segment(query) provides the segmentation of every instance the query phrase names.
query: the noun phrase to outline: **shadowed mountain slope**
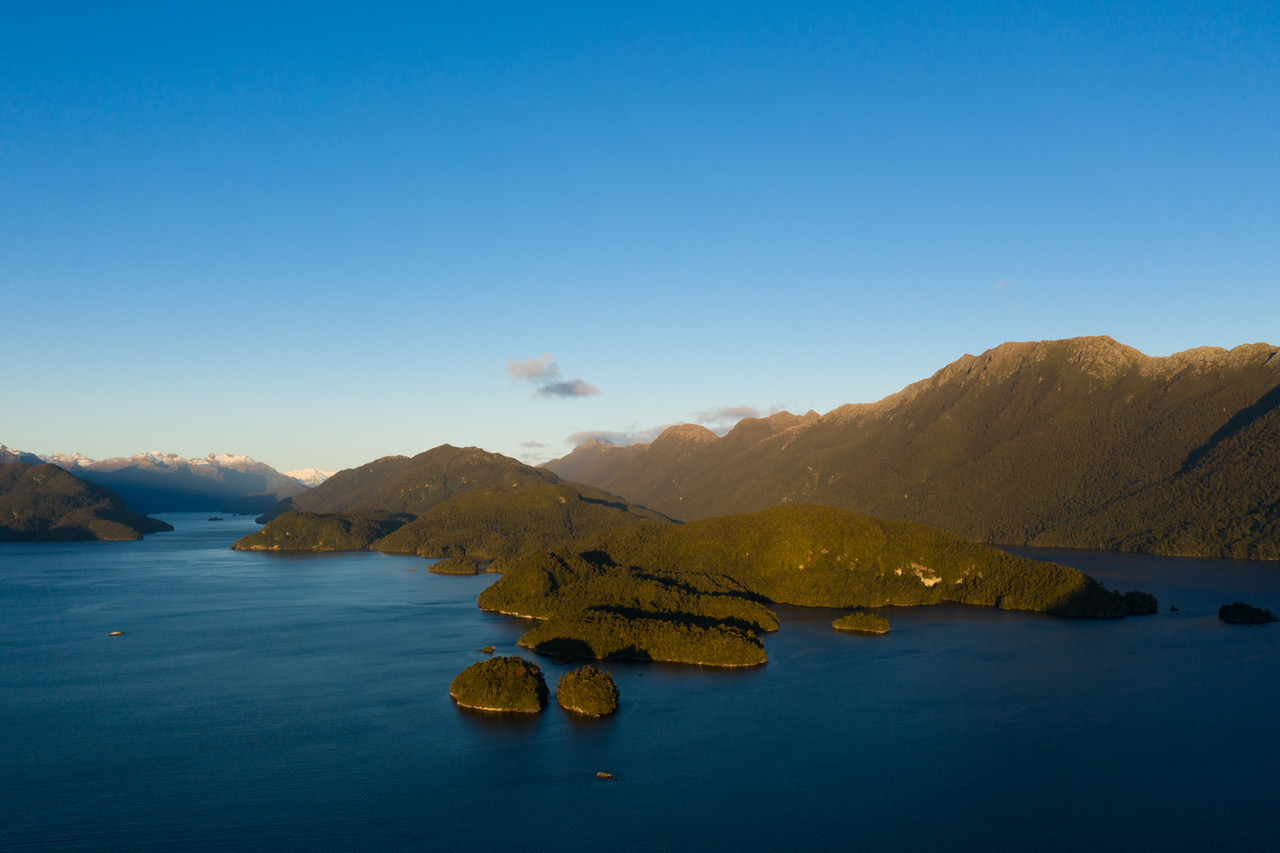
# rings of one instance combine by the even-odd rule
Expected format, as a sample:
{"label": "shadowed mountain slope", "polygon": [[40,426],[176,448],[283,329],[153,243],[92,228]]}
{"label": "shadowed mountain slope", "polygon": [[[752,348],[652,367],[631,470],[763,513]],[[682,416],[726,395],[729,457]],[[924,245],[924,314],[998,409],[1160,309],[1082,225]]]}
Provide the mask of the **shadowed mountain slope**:
{"label": "shadowed mountain slope", "polygon": [[78,456],[53,455],[49,460],[84,480],[102,485],[121,496],[129,505],[144,512],[215,511],[240,512],[262,512],[287,497],[306,491],[307,487],[267,465],[245,456],[230,454],[211,454],[207,457],[186,459],[175,454],[145,453],[133,456],[94,461]]}
{"label": "shadowed mountain slope", "polygon": [[843,406],[826,414],[746,419],[721,439],[699,426],[672,427],[651,444],[621,447],[590,443],[545,466],[558,474],[605,489],[684,521],[794,503],[816,503],[935,526],[980,542],[1133,550],[1280,559],[1280,410],[1280,357],[1275,346],[1254,343],[1227,350],[1205,347],[1155,359],[1105,337],[1001,345],[978,356],[967,356],[878,403]]}
{"label": "shadowed mountain slope", "polygon": [[106,488],[82,480],[54,465],[48,464],[35,465],[15,462],[0,465],[0,541],[138,540],[145,534],[173,530],[172,525],[131,511],[119,497]]}

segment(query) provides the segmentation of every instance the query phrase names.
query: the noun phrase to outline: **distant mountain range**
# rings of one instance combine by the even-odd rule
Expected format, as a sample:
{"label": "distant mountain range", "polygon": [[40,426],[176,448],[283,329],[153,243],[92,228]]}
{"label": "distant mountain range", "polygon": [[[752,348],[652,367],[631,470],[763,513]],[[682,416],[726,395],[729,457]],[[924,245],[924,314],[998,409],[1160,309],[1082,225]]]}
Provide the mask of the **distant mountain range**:
{"label": "distant mountain range", "polygon": [[280,500],[302,492],[324,481],[330,474],[313,468],[282,474],[272,467],[243,455],[229,454],[211,454],[207,457],[186,459],[175,454],[153,452],[96,461],[77,453],[40,456],[0,446],[0,461],[48,462],[64,469],[87,481],[105,486],[120,496],[133,509],[143,513],[210,510],[257,513],[269,509]]}
{"label": "distant mountain range", "polygon": [[880,517],[931,524],[977,542],[1280,559],[1280,349],[1255,343],[1228,350],[1206,347],[1154,358],[1106,337],[1004,344],[977,356],[968,355],[878,403],[846,405],[824,415],[783,413],[764,419],[745,419],[722,438],[698,425],[673,426],[648,445],[619,446],[593,441],[544,466],[567,480],[592,485],[679,519],[692,520],[795,503],[825,504]]}

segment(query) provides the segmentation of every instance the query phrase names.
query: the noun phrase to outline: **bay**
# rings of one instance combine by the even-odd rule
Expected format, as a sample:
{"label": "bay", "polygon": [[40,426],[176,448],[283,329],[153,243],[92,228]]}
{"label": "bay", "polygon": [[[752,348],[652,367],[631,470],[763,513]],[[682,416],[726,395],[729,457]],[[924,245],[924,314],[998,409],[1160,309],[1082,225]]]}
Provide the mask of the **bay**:
{"label": "bay", "polygon": [[1280,789],[1280,626],[1230,627],[1215,617],[1218,605],[1239,599],[1280,612],[1280,566],[1271,563],[1020,549],[1016,552],[1077,566],[1115,589],[1147,589],[1162,602],[1158,616],[1090,622],[958,606],[887,609],[891,634],[867,638],[830,630],[837,611],[780,607],[781,630],[765,638],[769,664],[743,671],[609,661],[623,695],[615,718],[583,721],[552,706],[535,718],[515,719],[460,711],[447,696],[448,683],[489,645],[539,661],[551,685],[567,667],[516,649],[527,622],[479,612],[474,599],[493,578],[429,575],[423,559],[372,554],[292,556],[231,552],[227,545],[256,526],[249,518],[173,514],[174,531],[134,542],[0,545],[0,850],[561,850],[613,845],[632,850],[798,849],[821,844],[850,850],[1131,849],[1197,850],[1272,844]]}

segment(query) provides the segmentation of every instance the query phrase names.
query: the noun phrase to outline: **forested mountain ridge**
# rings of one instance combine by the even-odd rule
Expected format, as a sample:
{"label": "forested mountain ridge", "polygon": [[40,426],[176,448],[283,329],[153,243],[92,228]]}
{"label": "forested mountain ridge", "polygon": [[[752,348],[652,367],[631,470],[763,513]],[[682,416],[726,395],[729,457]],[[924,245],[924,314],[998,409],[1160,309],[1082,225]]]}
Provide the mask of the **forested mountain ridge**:
{"label": "forested mountain ridge", "polygon": [[528,466],[512,458],[473,447],[460,448],[445,444],[413,456],[387,456],[358,467],[339,471],[315,488],[278,503],[258,520],[266,522],[288,511],[337,513],[365,510],[417,515],[457,494],[477,488],[501,488],[560,483],[560,478],[549,471]]}
{"label": "forested mountain ridge", "polygon": [[827,413],[744,420],[723,438],[695,425],[670,428],[651,444],[626,447],[590,444],[544,466],[567,479],[594,485],[684,521],[793,503],[825,504],[887,518],[920,522],[984,542],[1280,559],[1280,357],[1276,346],[1252,343],[1229,350],[1204,347],[1164,357],[1150,357],[1106,337],[1003,344],[978,356],[968,355],[878,403],[846,405]]}
{"label": "forested mountain ridge", "polygon": [[562,482],[554,474],[478,448],[443,445],[413,457],[388,457],[339,473],[310,492],[280,504],[266,518],[266,526],[232,545],[237,550],[377,550],[418,554],[425,557],[466,556],[488,559],[547,549],[569,540],[627,524],[667,524],[670,519],[592,487]]}
{"label": "forested mountain ridge", "polygon": [[170,524],[134,512],[116,495],[104,487],[82,480],[53,464],[0,463],[0,542],[25,541],[138,540],[145,534],[173,530]]}

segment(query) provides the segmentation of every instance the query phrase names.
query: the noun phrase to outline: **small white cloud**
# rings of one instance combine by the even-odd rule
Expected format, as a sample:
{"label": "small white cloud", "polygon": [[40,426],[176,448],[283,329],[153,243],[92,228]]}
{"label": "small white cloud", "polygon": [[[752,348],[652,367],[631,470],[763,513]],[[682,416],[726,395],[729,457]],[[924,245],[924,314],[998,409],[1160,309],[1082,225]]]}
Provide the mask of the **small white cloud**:
{"label": "small white cloud", "polygon": [[548,447],[549,445],[535,441],[528,441],[519,445],[522,447],[535,449]]}
{"label": "small white cloud", "polygon": [[728,425],[735,424],[744,418],[750,417],[757,418],[765,415],[764,411],[754,406],[740,405],[714,408],[701,411],[695,414],[695,419],[698,423],[706,425]]}
{"label": "small white cloud", "polygon": [[506,370],[511,377],[518,380],[535,382],[552,381],[559,378],[559,369],[553,360],[552,353],[544,352],[541,356],[520,361],[507,359]]}
{"label": "small white cloud", "polygon": [[597,430],[577,432],[567,437],[565,441],[576,448],[590,441],[599,441],[621,446],[652,443],[663,431],[676,424],[669,423],[641,429],[637,428],[627,431],[617,431]]}
{"label": "small white cloud", "polygon": [[554,362],[552,353],[544,352],[541,356],[519,361],[509,359],[506,363],[506,370],[513,379],[534,383],[537,387],[534,392],[534,397],[555,398],[567,398],[593,396],[601,393],[597,387],[577,378],[569,380],[561,380],[559,366]]}

